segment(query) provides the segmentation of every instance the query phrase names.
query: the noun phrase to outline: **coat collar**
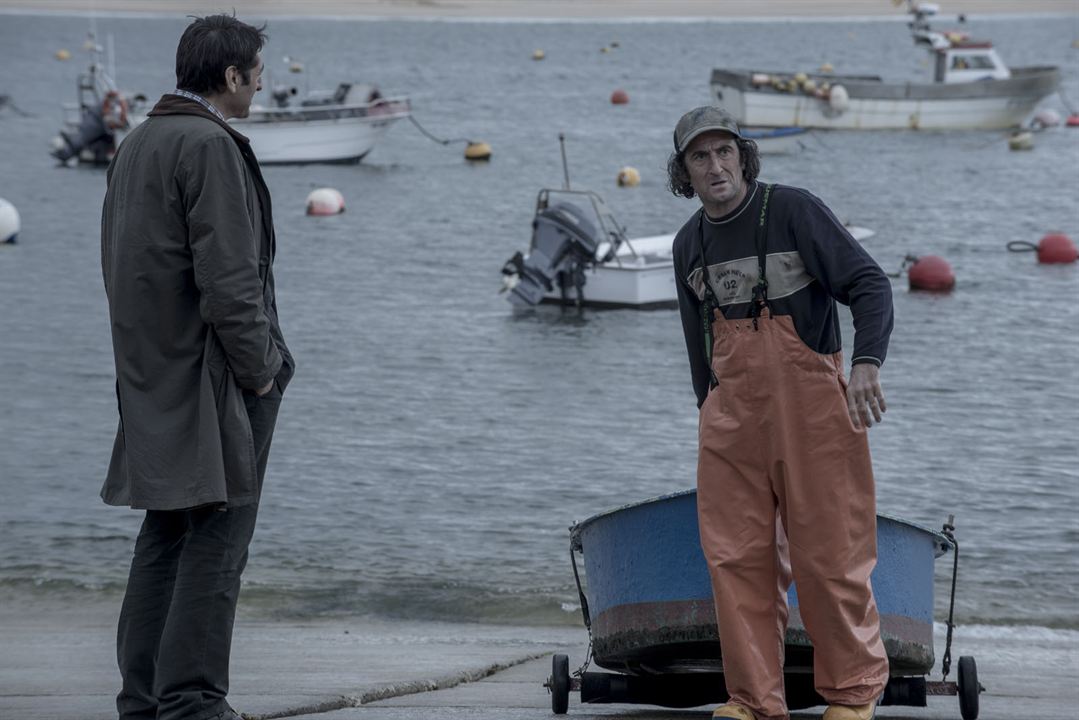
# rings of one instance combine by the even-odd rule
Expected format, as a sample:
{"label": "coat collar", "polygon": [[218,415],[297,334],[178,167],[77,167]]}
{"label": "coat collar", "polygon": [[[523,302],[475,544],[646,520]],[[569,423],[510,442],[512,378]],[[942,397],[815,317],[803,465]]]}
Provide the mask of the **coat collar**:
{"label": "coat collar", "polygon": [[241,146],[249,146],[249,139],[238,131],[232,126],[208,110],[196,101],[177,95],[169,93],[163,95],[147,116],[182,115],[195,115],[212,121],[224,128]]}

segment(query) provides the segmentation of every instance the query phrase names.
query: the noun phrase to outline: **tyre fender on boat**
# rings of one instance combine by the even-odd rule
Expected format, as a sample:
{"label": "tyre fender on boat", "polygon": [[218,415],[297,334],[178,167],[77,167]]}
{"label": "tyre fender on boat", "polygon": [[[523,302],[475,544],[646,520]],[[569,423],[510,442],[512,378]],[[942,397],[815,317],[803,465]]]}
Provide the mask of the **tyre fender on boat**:
{"label": "tyre fender on boat", "polygon": [[838,84],[831,86],[828,97],[829,105],[831,109],[837,113],[841,113],[848,109],[849,105],[849,94],[844,86]]}

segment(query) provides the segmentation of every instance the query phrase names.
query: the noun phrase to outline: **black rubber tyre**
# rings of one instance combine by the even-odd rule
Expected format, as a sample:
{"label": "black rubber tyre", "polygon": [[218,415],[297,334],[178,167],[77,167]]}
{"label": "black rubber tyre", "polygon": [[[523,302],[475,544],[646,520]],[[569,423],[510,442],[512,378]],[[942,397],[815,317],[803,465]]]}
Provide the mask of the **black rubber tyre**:
{"label": "black rubber tyre", "polygon": [[569,666],[568,656],[563,654],[555,654],[552,659],[552,674],[550,682],[551,702],[552,712],[557,715],[567,714],[570,687]]}
{"label": "black rubber tyre", "polygon": [[981,691],[981,687],[978,681],[976,663],[973,656],[961,656],[958,663],[957,680],[958,697],[963,720],[977,720],[979,712],[979,695]]}

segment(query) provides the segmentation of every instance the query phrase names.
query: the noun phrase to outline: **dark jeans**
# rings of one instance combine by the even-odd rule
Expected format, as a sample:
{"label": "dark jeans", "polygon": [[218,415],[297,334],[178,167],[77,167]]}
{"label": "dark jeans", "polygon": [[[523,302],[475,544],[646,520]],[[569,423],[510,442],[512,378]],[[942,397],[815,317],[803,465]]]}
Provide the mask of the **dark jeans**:
{"label": "dark jeans", "polygon": [[[148,510],[137,540],[118,627],[117,656],[123,682],[116,704],[121,720],[204,720],[228,710],[229,664],[233,626],[241,579],[256,521],[258,503],[236,507],[209,507],[171,511]],[[276,387],[263,398],[244,395],[252,427],[260,484],[263,478],[281,395]]]}

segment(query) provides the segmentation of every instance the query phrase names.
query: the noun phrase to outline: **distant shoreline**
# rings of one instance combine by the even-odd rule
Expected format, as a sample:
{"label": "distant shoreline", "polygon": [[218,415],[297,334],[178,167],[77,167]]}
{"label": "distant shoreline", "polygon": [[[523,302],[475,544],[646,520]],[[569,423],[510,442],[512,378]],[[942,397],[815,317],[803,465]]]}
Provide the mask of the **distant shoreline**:
{"label": "distant shoreline", "polygon": [[[333,17],[421,19],[561,19],[588,20],[704,18],[716,19],[783,18],[805,18],[820,19],[845,17],[903,18],[906,10],[905,2],[897,7],[888,0],[677,0],[232,0],[225,2],[207,2],[199,0],[0,0],[0,12],[59,14],[107,14],[200,15],[235,11],[239,17]],[[1079,15],[1079,1],[1071,0],[940,0],[942,15],[1032,15],[1036,14]]]}

